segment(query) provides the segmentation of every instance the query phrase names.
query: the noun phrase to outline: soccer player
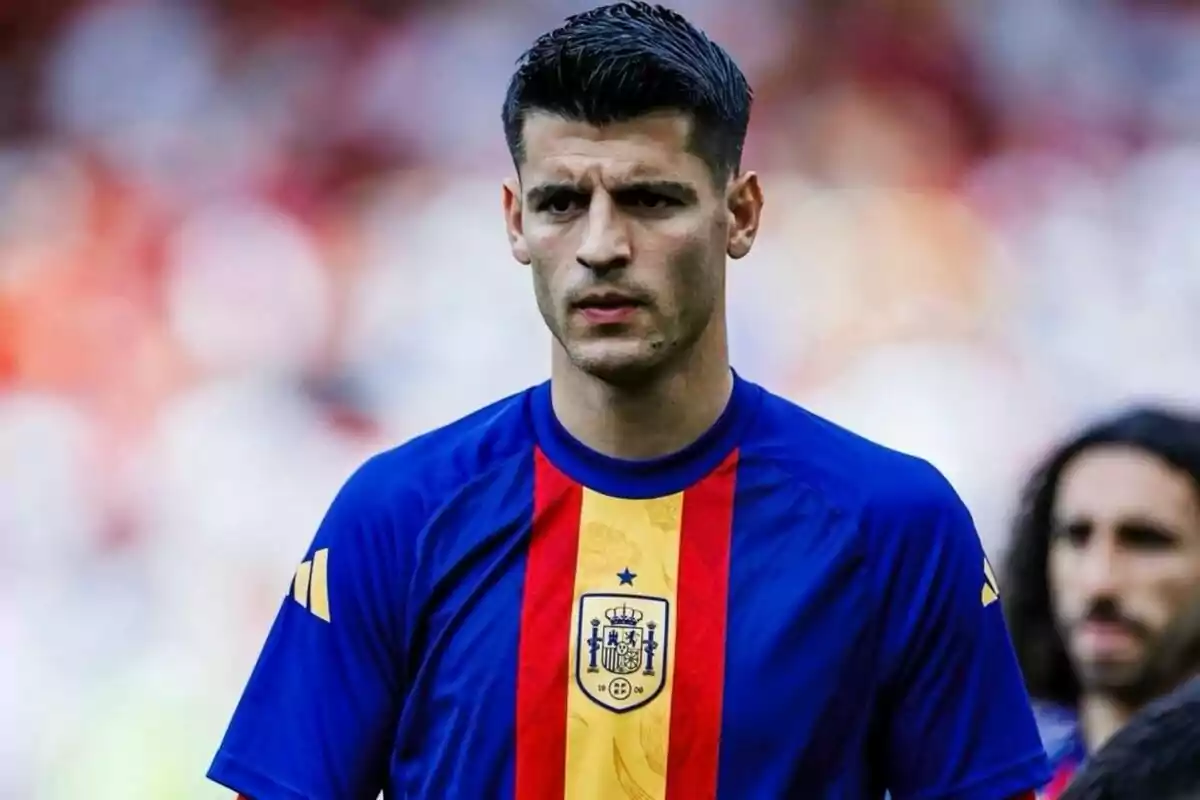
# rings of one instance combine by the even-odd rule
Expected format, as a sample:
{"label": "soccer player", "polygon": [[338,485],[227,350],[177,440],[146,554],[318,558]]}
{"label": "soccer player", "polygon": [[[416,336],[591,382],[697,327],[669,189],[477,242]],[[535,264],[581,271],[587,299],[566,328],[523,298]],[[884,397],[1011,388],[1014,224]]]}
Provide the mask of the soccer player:
{"label": "soccer player", "polygon": [[1062,796],[1062,800],[1200,800],[1200,679],[1194,679],[1183,688],[1152,703],[1140,711],[1098,751]]}
{"label": "soccer player", "polygon": [[1024,492],[1006,567],[1004,604],[1019,658],[1056,772],[1043,797],[1056,800],[1084,761],[1144,706],[1200,671],[1200,653],[1196,653],[1200,627],[1200,419],[1161,409],[1140,407],[1095,424],[1064,443],[1037,469]]}
{"label": "soccer player", "polygon": [[864,798],[994,800],[1026,796],[1050,775],[983,551],[964,504],[932,465],[862,440],[732,373],[726,349],[725,264],[751,251],[763,203],[758,177],[739,165],[750,109],[751,89],[730,57],[678,14],[639,2],[583,12],[537,40],[519,62],[504,103],[502,121],[518,175],[503,186],[503,210],[513,256],[530,270],[538,307],[552,335],[551,379],[368,461],[343,487],[300,566],[209,775],[253,800],[357,798],[545,798]]}

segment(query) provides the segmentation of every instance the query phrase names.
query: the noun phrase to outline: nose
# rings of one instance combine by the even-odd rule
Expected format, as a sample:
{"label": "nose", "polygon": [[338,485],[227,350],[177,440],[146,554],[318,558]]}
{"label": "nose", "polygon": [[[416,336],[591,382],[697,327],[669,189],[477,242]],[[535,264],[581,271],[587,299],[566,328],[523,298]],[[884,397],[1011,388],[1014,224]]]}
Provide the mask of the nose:
{"label": "nose", "polygon": [[631,258],[631,245],[625,221],[608,194],[604,192],[594,192],[589,204],[584,235],[577,252],[577,262],[591,271],[601,273],[627,266]]}
{"label": "nose", "polygon": [[1076,566],[1077,578],[1087,597],[1094,598],[1115,596],[1120,580],[1121,556],[1114,537],[1103,531],[1096,531],[1082,550]]}

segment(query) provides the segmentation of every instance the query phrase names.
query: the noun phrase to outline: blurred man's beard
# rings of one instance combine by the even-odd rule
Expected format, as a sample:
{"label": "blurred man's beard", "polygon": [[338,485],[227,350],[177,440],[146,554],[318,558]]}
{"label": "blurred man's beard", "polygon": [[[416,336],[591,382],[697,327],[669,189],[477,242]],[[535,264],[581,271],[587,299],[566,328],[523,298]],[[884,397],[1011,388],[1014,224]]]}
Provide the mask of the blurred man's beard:
{"label": "blurred man's beard", "polygon": [[1136,662],[1080,662],[1075,665],[1080,684],[1086,693],[1108,696],[1124,704],[1139,706],[1171,691],[1190,678],[1200,674],[1200,597],[1197,597],[1157,635],[1147,640],[1142,657]]}
{"label": "blurred man's beard", "polygon": [[1076,664],[1076,670],[1080,684],[1086,694],[1106,696],[1128,705],[1139,705],[1161,694],[1160,671],[1156,669],[1149,651],[1138,661],[1133,663],[1103,662],[1081,662]]}
{"label": "blurred man's beard", "polygon": [[1154,672],[1149,677],[1166,691],[1170,691],[1189,679],[1200,674],[1200,588],[1189,602],[1184,610],[1173,619],[1156,643],[1156,648],[1151,652],[1148,662]]}

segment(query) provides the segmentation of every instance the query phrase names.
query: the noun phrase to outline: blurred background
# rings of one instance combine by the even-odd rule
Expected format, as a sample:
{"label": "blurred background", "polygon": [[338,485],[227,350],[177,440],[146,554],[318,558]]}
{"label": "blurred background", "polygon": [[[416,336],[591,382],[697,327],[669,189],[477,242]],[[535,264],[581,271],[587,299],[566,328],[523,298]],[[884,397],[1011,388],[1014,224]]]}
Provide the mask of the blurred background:
{"label": "blurred background", "polygon": [[[498,116],[512,62],[538,33],[591,4],[574,0],[411,0],[9,0],[0,5],[0,719],[0,799],[227,798],[202,777],[297,562],[335,490],[365,456],[544,377],[549,351],[524,270],[508,257],[497,186],[510,168]],[[739,60],[758,93],[745,165],[761,171],[768,199],[763,233],[752,257],[731,266],[735,362],[745,375],[889,445],[926,456],[946,473],[973,509],[989,552],[1000,554],[1017,484],[1048,442],[1071,426],[1137,396],[1200,403],[1200,2],[1184,0],[676,0]]]}

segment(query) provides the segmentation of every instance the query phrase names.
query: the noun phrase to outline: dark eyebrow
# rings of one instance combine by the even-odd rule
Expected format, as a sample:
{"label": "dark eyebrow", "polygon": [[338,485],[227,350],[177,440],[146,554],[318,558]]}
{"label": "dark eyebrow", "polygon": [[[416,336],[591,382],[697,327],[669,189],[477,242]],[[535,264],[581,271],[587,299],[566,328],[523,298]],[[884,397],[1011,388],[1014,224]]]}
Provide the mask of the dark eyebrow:
{"label": "dark eyebrow", "polygon": [[634,192],[643,192],[668,196],[673,198],[682,203],[691,204],[697,202],[698,198],[696,190],[688,184],[680,182],[667,180],[639,180],[628,184],[624,184],[614,188],[614,194]]}
{"label": "dark eyebrow", "polygon": [[563,182],[541,184],[533,187],[527,192],[527,203],[535,207],[539,206],[552,197],[559,194],[566,194],[577,195],[584,194],[584,189],[575,184]]}
{"label": "dark eyebrow", "polygon": [[[691,204],[698,200],[697,191],[691,186],[682,182],[666,180],[640,180],[618,185],[613,188],[614,195],[633,192],[644,192],[669,196],[683,203]],[[527,203],[536,207],[558,194],[578,195],[587,193],[587,189],[576,184],[565,182],[554,182],[536,185],[527,191]]]}
{"label": "dark eyebrow", "polygon": [[1180,539],[1180,534],[1170,525],[1138,515],[1133,515],[1121,520],[1118,525],[1118,530],[1121,535],[1150,533],[1173,543]]}

